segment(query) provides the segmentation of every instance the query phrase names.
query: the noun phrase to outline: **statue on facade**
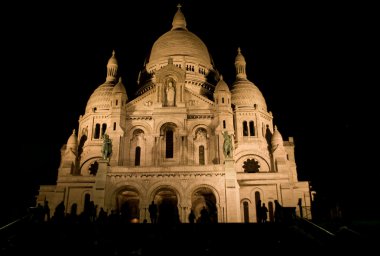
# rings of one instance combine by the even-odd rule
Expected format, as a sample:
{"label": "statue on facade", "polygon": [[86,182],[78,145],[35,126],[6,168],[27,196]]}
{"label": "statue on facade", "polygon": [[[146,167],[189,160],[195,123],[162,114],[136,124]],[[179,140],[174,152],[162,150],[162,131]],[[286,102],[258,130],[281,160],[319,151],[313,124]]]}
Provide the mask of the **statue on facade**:
{"label": "statue on facade", "polygon": [[104,134],[103,141],[102,150],[101,148],[102,155],[104,160],[107,160],[110,156],[112,152],[112,143],[111,139],[110,139],[108,134]]}
{"label": "statue on facade", "polygon": [[166,98],[167,104],[165,105],[170,106],[174,106],[175,104],[175,89],[172,81],[169,81],[167,86],[165,90],[166,92]]}
{"label": "statue on facade", "polygon": [[233,147],[231,135],[229,135],[227,131],[225,131],[222,133],[224,137],[223,151],[224,149],[224,155],[227,159],[227,157],[231,157],[232,158],[233,151]]}

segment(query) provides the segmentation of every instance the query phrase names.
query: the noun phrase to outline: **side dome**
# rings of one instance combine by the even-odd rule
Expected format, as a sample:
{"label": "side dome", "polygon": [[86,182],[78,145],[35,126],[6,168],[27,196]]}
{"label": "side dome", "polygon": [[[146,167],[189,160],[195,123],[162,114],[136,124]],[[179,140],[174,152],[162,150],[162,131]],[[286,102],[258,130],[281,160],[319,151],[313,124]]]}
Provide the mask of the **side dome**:
{"label": "side dome", "polygon": [[271,143],[272,147],[275,147],[279,145],[283,145],[283,140],[282,136],[278,130],[276,125],[274,128],[274,131],[271,139]]}
{"label": "side dome", "polygon": [[261,92],[258,88],[258,87],[248,80],[239,79],[234,82],[232,86],[231,93],[231,101],[235,106],[242,107],[255,107],[261,110],[266,111],[267,111],[267,107],[266,102]]}
{"label": "side dome", "polygon": [[92,94],[88,100],[85,112],[88,113],[95,111],[109,110],[111,107],[112,94],[114,86],[114,84],[110,83],[105,83],[101,85],[92,93]]}
{"label": "side dome", "polygon": [[77,138],[75,129],[74,129],[67,142],[67,146],[70,146],[74,148],[78,146],[78,140]]}
{"label": "side dome", "polygon": [[[87,103],[85,113],[89,113],[97,111],[105,111],[110,109],[111,107],[112,94],[117,78],[118,67],[117,60],[115,56],[115,51],[113,51],[107,65],[107,75],[105,83],[101,84],[92,94],[89,99]],[[119,89],[122,90],[122,88]]]}
{"label": "side dome", "polygon": [[221,92],[221,91],[230,92],[229,88],[225,81],[224,82],[223,77],[224,76],[220,75],[220,79],[217,84],[215,88],[215,89],[214,93]]}
{"label": "side dome", "polygon": [[236,79],[232,86],[231,93],[231,101],[235,106],[240,107],[252,107],[263,111],[267,111],[267,106],[264,98],[261,92],[257,86],[253,83],[247,79],[246,70],[246,62],[244,57],[241,52],[241,48],[238,48],[238,52],[235,61],[236,75]]}

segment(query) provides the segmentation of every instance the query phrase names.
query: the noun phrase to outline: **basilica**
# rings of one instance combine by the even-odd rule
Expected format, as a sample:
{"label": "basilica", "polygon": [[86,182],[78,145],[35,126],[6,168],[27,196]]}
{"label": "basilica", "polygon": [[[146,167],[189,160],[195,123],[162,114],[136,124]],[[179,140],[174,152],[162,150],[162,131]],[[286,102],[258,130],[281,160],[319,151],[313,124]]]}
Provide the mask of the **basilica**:
{"label": "basilica", "polygon": [[105,81],[95,88],[88,100],[84,113],[79,118],[78,127],[73,127],[73,132],[61,149],[61,159],[55,185],[41,185],[37,197],[37,203],[48,201],[51,209],[63,203],[67,214],[74,204],[79,214],[92,202],[98,211],[102,208],[108,213],[117,212],[133,223],[151,222],[149,208],[151,204],[157,205],[157,222],[173,221],[188,223],[190,212],[197,221],[206,209],[212,223],[240,223],[257,222],[259,210],[264,204],[268,210],[268,222],[274,221],[275,204],[294,209],[295,215],[312,218],[306,211],[311,204],[311,195],[308,181],[298,181],[293,137],[284,140],[274,121],[272,112],[268,111],[265,99],[257,86],[249,80],[246,70],[246,62],[243,49],[236,49],[235,67],[236,79],[231,85],[227,84],[217,69],[204,42],[187,28],[186,19],[179,5],[172,22],[172,28],[155,41],[141,71],[138,75],[138,89],[134,95],[128,95],[118,71],[117,52],[113,51],[105,67]]}

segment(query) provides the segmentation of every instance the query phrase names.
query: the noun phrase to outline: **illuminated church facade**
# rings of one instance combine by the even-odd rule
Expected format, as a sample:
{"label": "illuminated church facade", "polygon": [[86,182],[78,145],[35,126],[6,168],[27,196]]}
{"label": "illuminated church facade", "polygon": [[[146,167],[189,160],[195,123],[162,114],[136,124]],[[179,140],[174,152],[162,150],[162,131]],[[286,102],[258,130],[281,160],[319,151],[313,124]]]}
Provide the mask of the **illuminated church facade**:
{"label": "illuminated church facade", "polygon": [[[150,221],[148,209],[153,200],[158,207],[158,219],[164,220],[165,215],[175,216],[181,223],[187,223],[191,209],[199,219],[201,208],[206,207],[212,221],[220,223],[256,222],[258,206],[265,203],[269,211],[267,221],[273,221],[274,207],[276,199],[283,207],[294,207],[297,215],[310,216],[300,212],[311,205],[309,182],[298,180],[294,152],[294,142],[292,137],[285,141],[274,124],[273,115],[267,108],[266,102],[258,87],[248,79],[246,72],[246,61],[239,48],[235,60],[236,80],[230,87],[216,69],[206,46],[201,39],[187,29],[185,17],[179,7],[173,19],[171,30],[157,39],[138,78],[139,88],[131,101],[118,72],[117,56],[114,51],[108,62],[105,82],[96,88],[88,100],[84,115],[79,116],[79,124],[61,150],[61,158],[56,185],[40,185],[37,203],[48,200],[51,210],[63,201],[67,214],[74,203],[80,213],[91,200],[98,208],[102,208],[110,213],[112,209],[125,215],[132,222]],[[110,155],[102,151],[107,136],[111,141]],[[231,152],[225,152],[225,136],[232,138]]]}

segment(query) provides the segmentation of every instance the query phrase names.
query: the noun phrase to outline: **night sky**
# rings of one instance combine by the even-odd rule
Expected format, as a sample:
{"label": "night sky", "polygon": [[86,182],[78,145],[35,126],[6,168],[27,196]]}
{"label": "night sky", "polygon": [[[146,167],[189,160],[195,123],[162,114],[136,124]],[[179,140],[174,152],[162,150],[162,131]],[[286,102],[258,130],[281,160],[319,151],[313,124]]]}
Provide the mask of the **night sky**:
{"label": "night sky", "polygon": [[[235,78],[234,57],[239,46],[246,60],[248,79],[255,83],[264,95],[268,108],[274,114],[274,121],[285,140],[290,136],[294,137],[296,160],[299,180],[309,180],[319,199],[329,206],[337,202],[344,207],[349,215],[374,215],[371,211],[359,212],[362,205],[372,204],[379,193],[375,189],[379,178],[376,148],[379,140],[375,109],[375,93],[370,92],[379,85],[378,80],[373,79],[377,64],[369,64],[374,57],[374,17],[370,13],[371,7],[346,4],[302,3],[291,3],[287,1],[250,3],[250,1],[236,0],[225,3],[218,1],[181,1],[182,9],[187,21],[187,28],[201,38],[208,48],[217,69],[230,86]],[[69,4],[65,1],[52,4],[25,3],[4,9],[12,17],[4,20],[2,57],[3,63],[2,87],[3,93],[2,109],[5,114],[2,126],[8,152],[3,153],[1,173],[2,188],[1,195],[3,206],[15,216],[28,206],[33,205],[39,184],[55,184],[62,145],[66,143],[73,129],[77,129],[79,115],[84,114],[86,103],[92,93],[106,79],[106,65],[114,48],[119,62],[119,70],[130,99],[134,98],[137,76],[155,40],[170,29],[178,1],[142,1],[132,4],[128,1],[122,4],[109,1],[105,4]]]}

